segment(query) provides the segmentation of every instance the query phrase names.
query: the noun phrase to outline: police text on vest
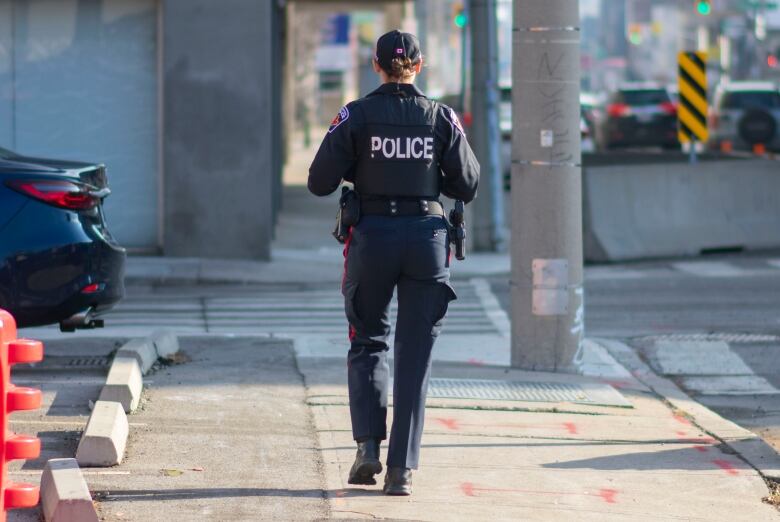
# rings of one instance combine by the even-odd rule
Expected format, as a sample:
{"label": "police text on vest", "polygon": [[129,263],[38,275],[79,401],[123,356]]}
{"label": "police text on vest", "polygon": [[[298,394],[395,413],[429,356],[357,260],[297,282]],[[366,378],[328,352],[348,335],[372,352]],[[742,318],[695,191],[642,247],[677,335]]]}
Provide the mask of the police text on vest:
{"label": "police text on vest", "polygon": [[433,159],[433,153],[434,137],[406,137],[386,138],[371,136],[371,157],[374,158],[376,153],[380,153],[387,159]]}

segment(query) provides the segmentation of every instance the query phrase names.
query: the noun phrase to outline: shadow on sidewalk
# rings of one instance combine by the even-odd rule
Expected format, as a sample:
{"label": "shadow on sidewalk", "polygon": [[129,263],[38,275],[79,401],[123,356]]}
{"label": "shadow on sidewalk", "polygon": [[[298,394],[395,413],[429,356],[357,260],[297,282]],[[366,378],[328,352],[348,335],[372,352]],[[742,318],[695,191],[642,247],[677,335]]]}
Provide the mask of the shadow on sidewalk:
{"label": "shadow on sidewalk", "polygon": [[588,469],[612,471],[631,470],[643,471],[658,470],[716,471],[734,476],[753,471],[747,464],[732,455],[732,451],[722,445],[699,445],[660,451],[636,452],[543,464],[542,467],[550,469]]}
{"label": "shadow on sidewalk", "polygon": [[130,501],[157,501],[176,500],[222,498],[265,497],[320,498],[343,498],[382,495],[382,491],[355,488],[334,490],[312,489],[303,489],[297,490],[277,488],[211,488],[193,489],[151,490],[127,490],[93,491],[93,498],[101,502]]}

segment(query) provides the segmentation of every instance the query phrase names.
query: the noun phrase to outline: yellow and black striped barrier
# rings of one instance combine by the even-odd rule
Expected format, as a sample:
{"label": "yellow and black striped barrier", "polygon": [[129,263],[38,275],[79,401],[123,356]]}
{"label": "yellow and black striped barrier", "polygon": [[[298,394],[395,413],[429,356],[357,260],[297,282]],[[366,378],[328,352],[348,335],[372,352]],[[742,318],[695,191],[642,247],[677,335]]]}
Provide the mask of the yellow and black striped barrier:
{"label": "yellow and black striped barrier", "polygon": [[679,122],[678,135],[680,143],[686,143],[695,142],[706,143],[708,139],[707,116],[708,111],[707,92],[706,62],[707,56],[706,52],[682,52],[678,54],[679,96],[678,118]]}

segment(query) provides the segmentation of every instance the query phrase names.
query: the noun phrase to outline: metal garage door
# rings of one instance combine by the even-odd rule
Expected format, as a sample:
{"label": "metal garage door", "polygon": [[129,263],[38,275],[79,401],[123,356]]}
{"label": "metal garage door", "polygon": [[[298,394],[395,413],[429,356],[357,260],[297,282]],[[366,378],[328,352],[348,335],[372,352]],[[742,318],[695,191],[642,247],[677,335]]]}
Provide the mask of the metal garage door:
{"label": "metal garage door", "polygon": [[157,0],[0,0],[0,147],[12,148],[21,154],[102,162],[107,165],[113,195],[107,200],[106,212],[111,230],[123,246],[139,249],[155,249],[158,245],[159,214],[158,105]]}

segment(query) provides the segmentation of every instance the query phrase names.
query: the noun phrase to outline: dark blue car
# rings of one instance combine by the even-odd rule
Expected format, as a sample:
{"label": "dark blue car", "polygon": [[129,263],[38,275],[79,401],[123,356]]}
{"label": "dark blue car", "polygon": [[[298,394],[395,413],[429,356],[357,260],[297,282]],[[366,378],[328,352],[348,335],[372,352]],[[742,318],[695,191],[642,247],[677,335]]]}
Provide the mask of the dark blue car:
{"label": "dark blue car", "polygon": [[24,157],[0,148],[0,307],[9,311],[16,319],[20,327],[59,323],[63,331],[101,326],[99,315],[109,309],[124,296],[123,276],[126,253],[113,238],[107,228],[102,207],[103,199],[110,194],[104,165]]}

